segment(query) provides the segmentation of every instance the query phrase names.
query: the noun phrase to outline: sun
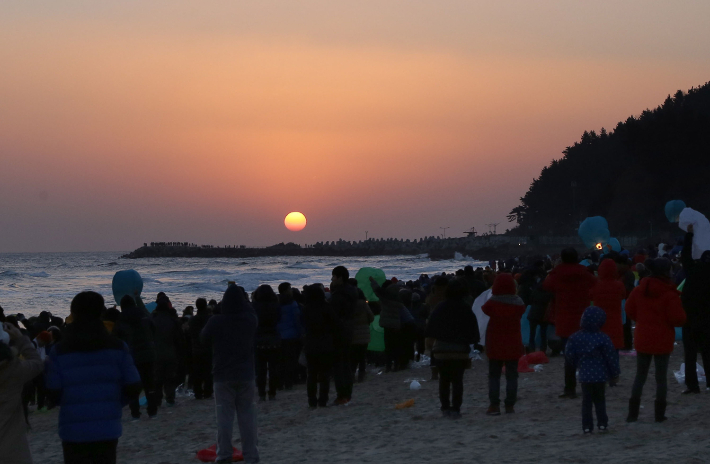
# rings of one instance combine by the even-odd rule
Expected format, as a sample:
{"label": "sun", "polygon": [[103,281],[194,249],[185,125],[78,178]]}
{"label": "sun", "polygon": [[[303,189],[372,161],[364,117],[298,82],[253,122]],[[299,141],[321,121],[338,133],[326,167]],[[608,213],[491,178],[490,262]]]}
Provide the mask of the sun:
{"label": "sun", "polygon": [[307,222],[305,215],[299,212],[291,212],[285,217],[284,221],[285,227],[291,231],[299,231],[305,228]]}

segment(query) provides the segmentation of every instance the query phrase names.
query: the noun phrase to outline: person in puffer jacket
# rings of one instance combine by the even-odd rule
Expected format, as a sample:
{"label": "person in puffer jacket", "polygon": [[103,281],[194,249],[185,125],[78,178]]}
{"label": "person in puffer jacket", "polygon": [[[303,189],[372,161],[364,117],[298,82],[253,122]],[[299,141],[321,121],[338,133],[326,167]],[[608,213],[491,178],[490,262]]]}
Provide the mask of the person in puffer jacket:
{"label": "person in puffer jacket", "polygon": [[660,422],[666,421],[667,374],[670,354],[673,350],[675,338],[675,327],[683,326],[686,321],[686,315],[681,302],[680,293],[676,288],[670,277],[671,262],[665,258],[647,261],[652,275],[643,279],[630,295],[626,305],[627,316],[636,322],[635,338],[634,342],[637,353],[637,370],[629,403],[629,414],[626,422],[635,422],[638,418],[642,393],[652,359],[655,364],[656,389],[655,412],[655,421]]}
{"label": "person in puffer jacket", "polygon": [[525,354],[522,338],[521,327],[521,319],[525,312],[526,307],[523,301],[516,293],[516,286],[512,275],[505,273],[497,277],[492,288],[492,296],[482,307],[483,313],[490,317],[486,331],[486,353],[489,360],[489,393],[490,405],[487,415],[500,415],[500,378],[504,365],[506,370],[506,390],[505,409],[506,413],[514,413],[514,405],[517,399],[518,379],[518,372],[517,367],[519,358]]}
{"label": "person in puffer jacket", "polygon": [[[577,331],[584,311],[589,305],[589,292],[596,283],[596,278],[585,266],[578,264],[579,260],[577,251],[573,248],[562,249],[561,257],[562,262],[549,273],[542,285],[542,289],[554,294],[553,306],[555,330],[557,335],[561,338],[563,347],[571,335]],[[576,398],[576,383],[575,370],[567,363],[564,370],[565,385],[564,392],[558,397],[572,399]]]}
{"label": "person in puffer jacket", "polygon": [[606,321],[606,315],[603,309],[593,306],[586,309],[581,320],[581,329],[570,337],[565,350],[566,361],[579,371],[579,379],[581,383],[583,396],[582,407],[582,422],[584,434],[592,433],[594,427],[592,411],[593,405],[596,411],[598,428],[600,432],[606,432],[608,425],[608,417],[606,412],[605,395],[605,387],[608,380],[612,386],[616,384],[620,371],[618,355],[610,337],[601,330]]}
{"label": "person in puffer jacket", "polygon": [[302,348],[302,329],[300,321],[301,315],[301,309],[299,304],[294,299],[291,284],[287,282],[283,282],[278,287],[281,316],[277,326],[281,339],[281,366],[279,378],[286,390],[291,390],[296,380],[299,356]]}
{"label": "person in puffer jacket", "polygon": [[116,462],[116,449],[119,438],[122,434],[122,407],[139,394],[141,386],[140,377],[127,346],[124,342],[108,333],[100,318],[104,305],[103,297],[96,292],[82,292],[75,296],[71,304],[72,323],[66,327],[62,341],[55,345],[49,355],[46,378],[47,388],[60,408],[59,419],[59,435],[62,442],[65,462]]}
{"label": "person in puffer jacket", "polygon": [[357,381],[362,383],[365,379],[366,373],[366,359],[367,349],[371,339],[370,334],[370,325],[374,320],[374,315],[367,302],[363,291],[357,288],[358,297],[353,318],[353,336],[351,346],[351,354],[350,358],[354,378],[356,369],[358,372]]}
{"label": "person in puffer jacket", "polygon": [[599,267],[598,271],[599,279],[590,292],[590,297],[593,302],[594,306],[601,308],[606,313],[606,322],[601,330],[610,337],[616,350],[618,350],[624,347],[624,331],[622,317],[622,302],[626,297],[626,289],[624,285],[618,278],[618,270],[617,263],[612,259],[605,259]]}

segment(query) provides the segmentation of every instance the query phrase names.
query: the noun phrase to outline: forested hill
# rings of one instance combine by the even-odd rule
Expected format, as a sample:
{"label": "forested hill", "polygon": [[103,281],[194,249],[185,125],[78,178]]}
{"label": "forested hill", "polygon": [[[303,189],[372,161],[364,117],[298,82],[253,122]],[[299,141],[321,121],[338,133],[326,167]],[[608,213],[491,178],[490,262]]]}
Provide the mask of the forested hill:
{"label": "forested hill", "polygon": [[600,214],[608,219],[612,235],[631,235],[648,236],[652,225],[654,231],[672,230],[664,214],[664,205],[668,200],[682,199],[689,206],[706,214],[710,213],[710,82],[684,93],[679,91],[654,110],[646,110],[638,116],[619,123],[613,131],[584,132],[580,141],[563,151],[564,156],[543,168],[539,177],[532,182],[520,205],[512,210],[508,220],[517,221],[518,226],[511,232],[518,235],[573,234],[582,219]]}

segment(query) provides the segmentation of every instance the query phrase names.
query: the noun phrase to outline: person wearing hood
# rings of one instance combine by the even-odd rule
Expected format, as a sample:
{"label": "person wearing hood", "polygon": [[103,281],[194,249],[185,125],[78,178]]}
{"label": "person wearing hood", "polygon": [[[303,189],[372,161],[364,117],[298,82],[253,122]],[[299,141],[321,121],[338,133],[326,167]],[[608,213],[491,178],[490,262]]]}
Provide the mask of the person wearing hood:
{"label": "person wearing hood", "polygon": [[296,380],[298,361],[302,346],[301,340],[302,332],[300,323],[301,309],[299,304],[294,299],[292,285],[286,281],[278,285],[279,296],[278,296],[281,314],[280,320],[277,326],[281,339],[281,351],[282,361],[281,366],[280,379],[286,390],[291,390]]}
{"label": "person wearing hood", "polygon": [[278,325],[281,318],[281,310],[277,297],[270,285],[260,285],[253,294],[253,303],[259,323],[256,335],[256,372],[259,397],[261,401],[265,401],[267,392],[266,387],[268,372],[268,392],[269,400],[275,400],[276,392],[279,386],[279,373],[281,369],[281,340]]}
{"label": "person wearing hood", "polygon": [[185,348],[184,336],[181,323],[167,296],[163,294],[157,298],[157,305],[152,314],[152,318],[156,328],[155,335],[156,360],[155,371],[155,383],[156,399],[158,406],[162,405],[163,394],[165,396],[167,407],[175,406],[175,393],[177,385],[177,377],[180,358]]}
{"label": "person wearing hood", "polygon": [[329,398],[330,376],[333,360],[336,317],[331,304],[326,301],[323,287],[315,284],[305,287],[303,292],[304,304],[301,314],[301,321],[305,331],[305,339],[304,348],[307,365],[307,395],[310,408],[327,407]]}
{"label": "person wearing hood", "polygon": [[602,308],[591,306],[584,311],[580,324],[581,330],[572,335],[568,341],[565,351],[565,357],[567,362],[579,370],[579,378],[582,388],[583,399],[582,404],[582,424],[584,434],[593,433],[594,427],[592,412],[593,406],[596,411],[598,428],[600,432],[606,432],[608,427],[608,417],[606,412],[605,393],[606,381],[615,386],[620,374],[619,360],[618,355],[610,337],[601,330],[607,319],[606,312]]}
{"label": "person wearing hood", "polygon": [[486,331],[486,353],[489,360],[489,393],[490,405],[487,415],[500,415],[500,379],[504,365],[506,370],[506,388],[505,409],[506,413],[514,413],[514,406],[517,399],[518,377],[518,359],[525,354],[522,338],[521,327],[521,319],[525,312],[526,306],[523,301],[516,293],[516,285],[512,275],[505,273],[497,277],[492,288],[492,297],[483,305],[482,310],[490,319]]}
{"label": "person wearing hood", "polygon": [[141,388],[140,377],[126,343],[108,333],[100,318],[104,307],[103,297],[97,293],[88,291],[77,294],[71,302],[72,324],[65,329],[64,339],[52,348],[47,363],[46,383],[54,402],[60,406],[59,421],[59,433],[66,463],[83,462],[98,462],[115,463],[118,439],[122,434],[122,408],[131,399],[137,398]]}
{"label": "person wearing hood", "polygon": [[622,316],[622,302],[626,297],[626,288],[622,282],[618,277],[618,267],[616,262],[612,259],[605,259],[601,264],[598,271],[599,279],[590,292],[590,298],[595,306],[602,309],[606,315],[606,321],[601,330],[610,337],[616,350],[618,350],[624,347],[624,330]]}
{"label": "person wearing hood", "polygon": [[[554,294],[554,321],[556,333],[562,340],[563,347],[571,335],[578,330],[582,315],[585,310],[589,305],[589,292],[596,282],[594,275],[590,273],[586,267],[578,263],[579,259],[577,251],[573,248],[562,249],[561,257],[562,262],[549,273],[542,286],[543,290]],[[559,398],[576,398],[576,376],[575,369],[566,362],[565,367],[565,386],[564,391]]]}
{"label": "person wearing hood", "polygon": [[470,345],[480,342],[480,334],[477,320],[475,315],[465,301],[469,294],[468,289],[464,283],[458,280],[452,280],[446,287],[446,300],[436,307],[430,317],[427,328],[427,343],[436,357],[439,369],[439,393],[442,413],[447,417],[456,419],[461,417],[460,410],[463,400],[463,380],[464,372],[469,362]]}
{"label": "person wearing hood", "polygon": [[197,313],[190,319],[188,331],[192,343],[193,387],[194,395],[197,400],[211,398],[213,393],[213,381],[211,372],[212,360],[211,346],[202,342],[200,335],[202,331],[212,316],[210,309],[205,298],[197,298],[195,305],[197,309]]}
{"label": "person wearing hood", "polygon": [[254,402],[255,384],[255,346],[258,321],[256,312],[246,299],[243,291],[232,283],[225,292],[222,300],[221,313],[213,315],[206,324],[200,335],[201,342],[211,347],[217,427],[217,463],[232,462],[232,437],[235,413],[236,412],[245,463],[259,463],[256,414],[256,406]]}
{"label": "person wearing hood", "polygon": [[353,319],[357,303],[357,290],[348,283],[349,277],[349,271],[343,266],[338,266],[333,269],[331,279],[331,304],[337,317],[337,331],[334,341],[334,352],[333,375],[337,397],[334,403],[336,405],[347,405],[351,400],[353,388],[353,377],[351,367],[350,355],[353,333]]}
{"label": "person wearing hood", "polygon": [[28,426],[26,422],[22,399],[22,392],[25,383],[41,374],[44,368],[44,364],[32,341],[11,323],[0,322],[0,418],[0,455],[3,463],[12,464],[32,464],[32,458],[27,436]]}
{"label": "person wearing hood", "polygon": [[680,293],[670,279],[670,262],[664,258],[649,261],[651,275],[640,282],[627,301],[626,308],[627,316],[636,322],[635,339],[635,346],[637,353],[637,369],[630,400],[627,422],[635,422],[638,418],[642,393],[652,359],[655,364],[656,389],[655,412],[655,422],[666,421],[667,374],[670,354],[673,350],[675,338],[675,327],[683,326],[686,322],[686,316],[680,298]]}
{"label": "person wearing hood", "polygon": [[[157,396],[155,390],[155,370],[156,356],[154,340],[155,336],[155,326],[144,307],[139,295],[134,295],[135,299],[129,295],[124,295],[120,301],[121,315],[114,327],[113,334],[124,341],[128,346],[141,379],[142,388],[146,395],[148,417],[153,418],[157,413]],[[132,398],[129,404],[132,417],[135,421],[141,418],[140,406],[138,398]],[[140,301],[140,305],[135,302]]]}
{"label": "person wearing hood", "polygon": [[[687,321],[683,328],[683,342],[686,366],[696,366],[698,353],[702,354],[703,366],[710,366],[710,250],[704,252],[699,261],[695,261],[692,256],[692,248],[694,233],[692,224],[690,225],[684,241],[684,246],[681,252],[681,259],[686,278],[681,299],[687,316]],[[684,393],[700,393],[699,385],[696,370],[692,368],[686,368],[685,384],[687,388]],[[707,386],[710,387],[710,380]]]}

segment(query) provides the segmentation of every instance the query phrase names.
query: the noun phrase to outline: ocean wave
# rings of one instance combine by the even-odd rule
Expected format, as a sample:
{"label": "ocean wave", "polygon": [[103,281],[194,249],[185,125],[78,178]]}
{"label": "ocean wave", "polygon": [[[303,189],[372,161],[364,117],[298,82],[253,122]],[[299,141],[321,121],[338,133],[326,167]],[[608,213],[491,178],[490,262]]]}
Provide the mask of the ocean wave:
{"label": "ocean wave", "polygon": [[230,275],[233,273],[227,270],[217,269],[204,268],[202,269],[193,269],[170,270],[163,273],[168,274],[178,274],[201,275],[219,275],[217,276],[226,275]]}
{"label": "ocean wave", "polygon": [[43,271],[38,271],[40,272],[31,272],[27,273],[28,276],[42,278],[50,277],[51,275]]}
{"label": "ocean wave", "polygon": [[319,264],[315,263],[300,262],[296,262],[296,263],[286,266],[286,268],[295,269],[321,269],[323,266]]}
{"label": "ocean wave", "polygon": [[29,272],[24,273],[18,272],[11,270],[8,270],[0,272],[0,277],[18,278],[19,277],[28,277],[45,278],[52,276],[48,273],[43,271]]}

